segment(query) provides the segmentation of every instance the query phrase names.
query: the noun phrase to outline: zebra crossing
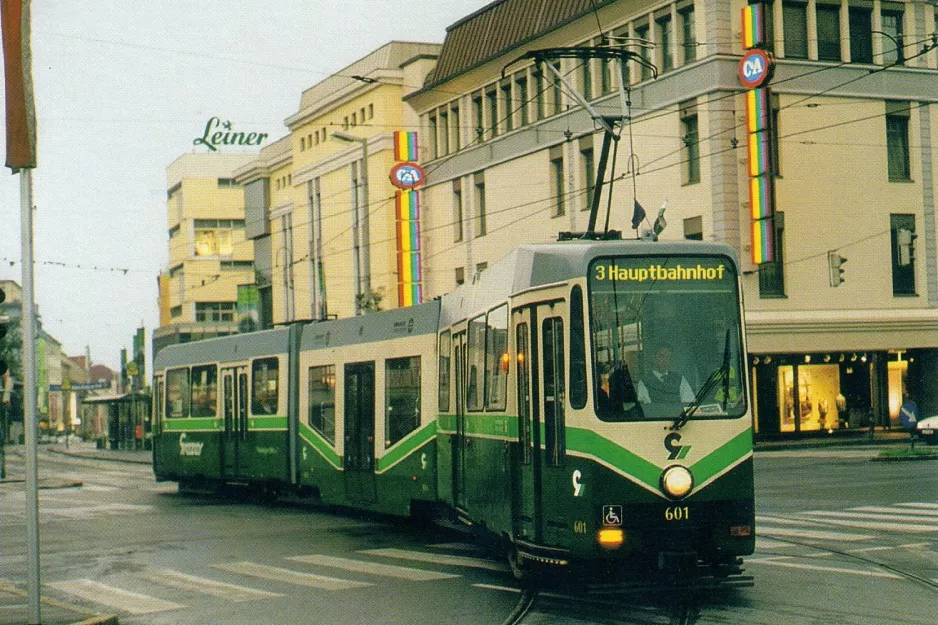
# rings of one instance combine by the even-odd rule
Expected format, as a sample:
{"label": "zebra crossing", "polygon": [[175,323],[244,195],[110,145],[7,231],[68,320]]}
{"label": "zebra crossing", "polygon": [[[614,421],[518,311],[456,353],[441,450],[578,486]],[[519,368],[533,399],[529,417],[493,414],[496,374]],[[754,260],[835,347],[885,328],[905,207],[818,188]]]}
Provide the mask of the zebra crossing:
{"label": "zebra crossing", "polygon": [[790,514],[756,514],[756,555],[745,562],[751,564],[875,578],[900,579],[899,575],[874,565],[829,565],[816,562],[840,554],[861,558],[901,556],[903,552],[938,552],[938,504],[927,502],[906,502],[888,506],[861,506],[840,510],[808,510]]}
{"label": "zebra crossing", "polygon": [[[379,549],[363,550],[349,557],[323,554],[308,554],[283,557],[277,564],[245,561],[215,563],[207,566],[222,576],[235,576],[239,583],[224,581],[209,573],[200,575],[168,568],[155,568],[121,576],[118,580],[106,583],[85,578],[57,581],[43,584],[64,600],[78,601],[94,609],[129,615],[142,615],[186,609],[189,605],[180,602],[193,595],[233,602],[269,600],[285,596],[291,589],[302,588],[334,592],[372,587],[381,584],[407,582],[421,583],[454,580],[463,577],[459,569],[480,569],[501,571],[510,576],[508,567],[487,559],[445,553],[446,545],[434,552],[397,549]],[[432,568],[416,568],[420,563]],[[485,584],[472,584],[479,588],[485,588]],[[327,569],[331,574],[327,575],[319,569]],[[343,573],[354,573],[355,579]]]}

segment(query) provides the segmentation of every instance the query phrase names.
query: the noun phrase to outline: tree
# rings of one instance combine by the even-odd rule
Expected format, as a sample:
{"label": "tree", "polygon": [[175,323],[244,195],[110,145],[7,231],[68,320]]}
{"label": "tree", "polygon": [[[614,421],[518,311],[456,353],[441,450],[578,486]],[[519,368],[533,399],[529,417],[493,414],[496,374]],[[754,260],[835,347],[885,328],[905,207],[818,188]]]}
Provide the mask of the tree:
{"label": "tree", "polygon": [[[2,338],[0,338],[0,360],[4,361],[9,369],[14,379],[18,380],[22,380],[22,367],[21,363],[22,355],[22,343],[19,319],[11,319],[7,325],[7,334]],[[0,385],[0,391],[2,391],[2,385]]]}

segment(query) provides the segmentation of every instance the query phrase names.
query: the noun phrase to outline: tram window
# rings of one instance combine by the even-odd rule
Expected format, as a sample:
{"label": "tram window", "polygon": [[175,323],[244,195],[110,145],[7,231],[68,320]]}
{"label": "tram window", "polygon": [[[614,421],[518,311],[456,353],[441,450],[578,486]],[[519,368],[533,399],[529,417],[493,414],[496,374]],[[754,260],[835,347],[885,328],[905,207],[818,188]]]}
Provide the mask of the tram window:
{"label": "tram window", "polygon": [[251,412],[255,415],[276,415],[278,411],[278,402],[279,398],[278,387],[279,363],[276,357],[255,360],[252,364],[252,391]]}
{"label": "tram window", "polygon": [[167,418],[188,418],[190,410],[190,394],[189,387],[190,373],[188,368],[169,370],[166,376],[167,383],[166,398],[166,414]]}
{"label": "tram window", "polygon": [[491,311],[488,315],[486,338],[486,378],[485,382],[486,404],[486,410],[501,411],[506,409],[507,375],[510,364],[508,350],[508,309],[506,304]]}
{"label": "tram window", "polygon": [[385,366],[386,395],[385,448],[389,447],[403,438],[418,427],[420,422],[420,379],[421,375],[420,356],[386,360]]}
{"label": "tram window", "polygon": [[441,412],[448,412],[450,408],[450,363],[451,341],[451,335],[450,331],[445,331],[440,335],[439,344],[439,372],[438,370],[439,382],[438,409]]}
{"label": "tram window", "polygon": [[572,408],[581,409],[586,406],[587,396],[585,332],[583,313],[583,301],[582,288],[578,284],[571,289],[570,308],[570,400]]}
{"label": "tram window", "polygon": [[552,317],[544,320],[542,327],[542,335],[543,355],[542,359],[545,449],[549,465],[560,466],[565,455],[565,419],[564,415],[565,377],[564,367],[563,322],[560,317]]}
{"label": "tram window", "polygon": [[485,365],[485,316],[481,315],[469,322],[467,345],[468,359],[466,401],[466,408],[470,411],[481,411],[483,407],[484,379]]}
{"label": "tram window", "polygon": [[215,417],[217,413],[217,365],[192,366],[191,383],[191,417]]}
{"label": "tram window", "polygon": [[335,443],[335,366],[331,365],[310,367],[308,371],[309,375],[308,392],[309,407],[308,412],[308,424],[325,438],[331,444]]}

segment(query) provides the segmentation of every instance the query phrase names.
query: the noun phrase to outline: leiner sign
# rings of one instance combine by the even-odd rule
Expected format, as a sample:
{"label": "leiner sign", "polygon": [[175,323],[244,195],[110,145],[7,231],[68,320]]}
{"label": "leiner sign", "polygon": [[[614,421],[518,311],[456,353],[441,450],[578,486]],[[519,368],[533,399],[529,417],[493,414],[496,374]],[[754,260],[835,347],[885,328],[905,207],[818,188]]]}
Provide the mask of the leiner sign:
{"label": "leiner sign", "polygon": [[193,145],[204,145],[212,151],[217,151],[220,146],[229,146],[233,145],[244,146],[259,146],[268,137],[267,133],[245,132],[232,132],[232,122],[227,120],[223,122],[217,117],[212,117],[207,121],[202,137],[193,140]]}

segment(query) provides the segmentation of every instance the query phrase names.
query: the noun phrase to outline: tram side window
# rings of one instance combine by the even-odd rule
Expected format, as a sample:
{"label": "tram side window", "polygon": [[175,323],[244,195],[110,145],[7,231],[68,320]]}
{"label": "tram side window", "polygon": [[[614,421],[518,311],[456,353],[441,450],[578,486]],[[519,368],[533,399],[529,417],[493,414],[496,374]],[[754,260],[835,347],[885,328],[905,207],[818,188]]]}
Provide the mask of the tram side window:
{"label": "tram side window", "polygon": [[335,444],[335,365],[309,367],[309,391],[308,396],[309,400],[308,421],[309,425],[324,437],[331,444]]}
{"label": "tram side window", "polygon": [[439,412],[448,412],[450,408],[450,363],[451,341],[451,335],[450,331],[446,331],[440,335],[439,344],[439,385],[438,408]]}
{"label": "tram side window", "polygon": [[502,411],[506,409],[507,381],[507,375],[510,362],[508,352],[508,309],[506,304],[493,310],[488,314],[486,340],[486,379],[485,383],[486,403],[486,410]]}
{"label": "tram side window", "polygon": [[191,382],[191,417],[215,417],[217,413],[217,367],[213,365],[192,367]]}
{"label": "tram side window", "polygon": [[190,411],[190,380],[188,368],[169,370],[166,376],[167,383],[166,398],[166,414],[167,418],[188,418]]}
{"label": "tram side window", "polygon": [[565,417],[564,410],[565,386],[563,331],[563,320],[559,317],[552,317],[544,320],[542,327],[542,338],[543,352],[542,357],[545,439],[545,448],[549,465],[560,466],[565,455]]}
{"label": "tram side window", "polygon": [[278,401],[279,397],[278,388],[279,360],[275,357],[255,360],[252,364],[252,391],[251,412],[255,415],[276,415],[278,411]]}
{"label": "tram side window", "polygon": [[386,391],[385,448],[389,447],[403,438],[418,427],[420,422],[421,379],[421,365],[419,356],[387,360],[385,373]]}
{"label": "tram side window", "polygon": [[586,407],[587,393],[585,335],[585,326],[583,314],[583,301],[582,288],[578,284],[571,289],[570,310],[570,386],[569,395],[571,406],[577,410]]}
{"label": "tram side window", "polygon": [[485,371],[485,332],[486,324],[484,315],[480,315],[469,322],[467,342],[468,362],[466,396],[466,408],[470,411],[481,411],[483,407],[484,379]]}

